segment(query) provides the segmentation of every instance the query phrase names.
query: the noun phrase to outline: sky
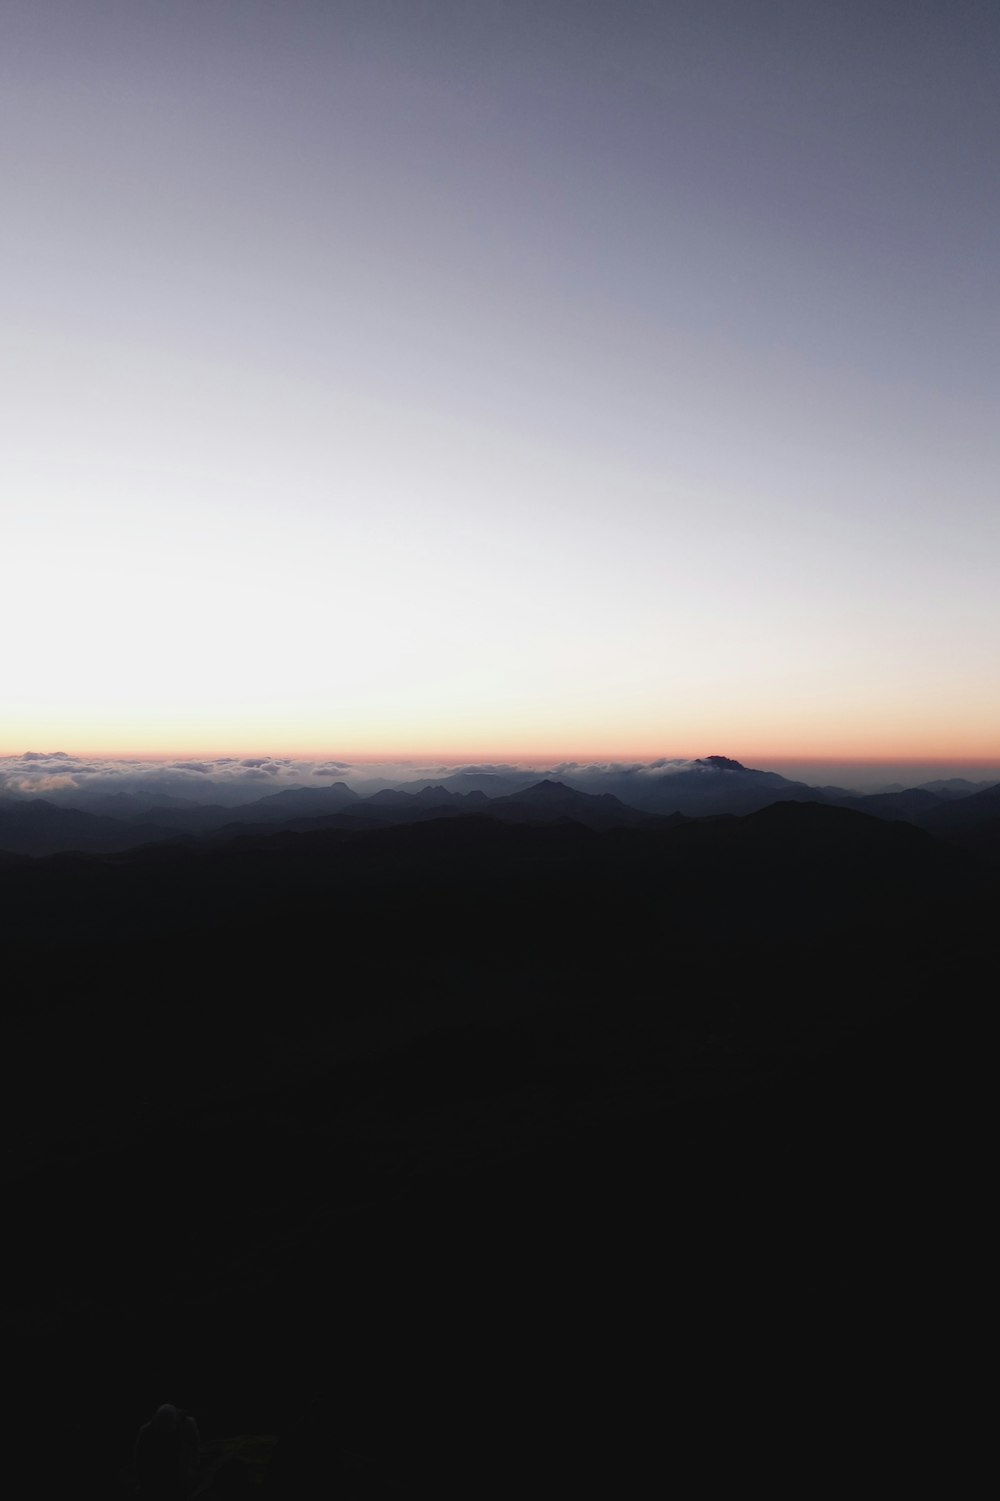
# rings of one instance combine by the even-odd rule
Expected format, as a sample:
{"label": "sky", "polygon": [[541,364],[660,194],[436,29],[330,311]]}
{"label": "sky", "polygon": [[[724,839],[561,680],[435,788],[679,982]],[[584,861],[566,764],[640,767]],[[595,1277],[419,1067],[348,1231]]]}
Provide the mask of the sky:
{"label": "sky", "polygon": [[842,761],[1000,767],[1000,319],[997,292],[1000,15],[992,4],[944,0],[660,0],[477,0],[6,0],[0,12],[0,754],[284,756],[325,760],[590,758],[725,755],[779,769]]}

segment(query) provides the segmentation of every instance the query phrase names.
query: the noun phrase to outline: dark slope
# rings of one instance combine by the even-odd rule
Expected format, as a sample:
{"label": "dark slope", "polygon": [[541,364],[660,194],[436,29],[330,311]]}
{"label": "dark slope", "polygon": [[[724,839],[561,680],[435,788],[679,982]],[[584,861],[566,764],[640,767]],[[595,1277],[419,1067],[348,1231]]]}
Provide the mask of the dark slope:
{"label": "dark slope", "polygon": [[545,779],[512,794],[492,799],[484,810],[492,817],[518,822],[551,822],[557,819],[571,819],[593,829],[643,825],[648,822],[648,816],[628,806],[609,793],[593,794],[578,791],[559,781]]}
{"label": "dark slope", "polygon": [[919,820],[922,827],[932,834],[989,860],[995,864],[1000,862],[1000,784],[968,796],[957,797],[930,811]]}
{"label": "dark slope", "polygon": [[922,826],[932,833],[949,836],[966,831],[1000,817],[1000,784],[973,794],[948,801],[926,812],[921,819]]}
{"label": "dark slope", "polygon": [[837,795],[831,799],[843,807],[848,807],[875,817],[919,823],[932,810],[945,804],[948,796],[920,788],[913,788],[896,792],[853,796],[845,793]]}
{"label": "dark slope", "polygon": [[[6,1345],[29,1399],[24,1441],[84,1388],[126,1454],[137,1424],[163,1396],[196,1408],[205,1432],[290,1431],[320,1398],[297,1442],[333,1449],[342,1425],[403,1489],[440,1495],[637,1494],[651,1469],[680,1485],[688,1464],[702,1487],[766,1471],[775,1485],[872,1465],[873,1424],[901,1480],[912,1427],[940,1432],[943,1398],[928,1373],[950,1365],[942,1337],[969,1282],[984,1135],[967,1117],[987,1024],[978,980],[990,957],[998,886],[979,863],[914,829],[826,806],[781,804],[747,818],[606,830],[461,817],[387,828],[271,833],[102,858],[59,857],[0,872],[0,955],[7,984]],[[916,1469],[934,1471],[928,1438]]]}
{"label": "dark slope", "polygon": [[117,852],[182,835],[214,834],[230,825],[287,825],[303,817],[326,815],[361,804],[356,794],[342,782],[327,787],[290,789],[237,806],[199,803],[171,798],[152,808],[146,800],[125,794],[103,800],[108,811],[100,815],[40,799],[0,798],[0,848],[38,856],[75,850],[92,853]]}
{"label": "dark slope", "polygon": [[578,792],[561,783],[546,780],[508,795],[488,797],[480,791],[456,792],[440,786],[428,787],[415,794],[400,790],[387,790],[352,805],[347,814],[334,818],[289,821],[288,827],[301,831],[313,828],[352,827],[359,822],[387,826],[469,816],[487,817],[510,823],[551,823],[568,819],[594,829],[647,825],[651,817],[627,806],[609,794],[594,795]]}
{"label": "dark slope", "polygon": [[291,788],[237,805],[204,804],[165,809],[160,817],[162,823],[177,830],[192,834],[213,833],[226,826],[238,823],[251,825],[266,824],[287,824],[298,818],[322,816],[353,808],[361,802],[356,793],[342,781],[322,787]]}
{"label": "dark slope", "polygon": [[[416,793],[402,789],[386,789],[367,798],[358,800],[350,809],[351,815],[371,823],[392,824],[482,812],[491,806],[491,799],[480,791],[456,792],[439,785],[423,787]],[[304,827],[300,822],[295,827]]]}
{"label": "dark slope", "polygon": [[[195,923],[212,928],[229,912],[249,921],[258,910],[288,915],[298,900],[325,910],[336,900],[354,903],[356,890],[379,889],[394,897],[412,881],[407,911],[432,903],[438,877],[457,884],[440,910],[449,942],[457,937],[448,914],[467,905],[466,892],[481,883],[483,898],[498,894],[511,874],[561,883],[557,906],[569,913],[576,889],[609,881],[641,909],[657,908],[659,924],[671,927],[676,910],[712,928],[781,924],[787,914],[820,924],[862,893],[894,911],[922,893],[956,900],[981,878],[978,865],[920,830],[820,804],[781,804],[742,819],[660,820],[598,833],[552,809],[543,821],[494,819],[495,800],[484,815],[436,818],[372,829],[353,813],[307,822],[309,833],[233,824],[211,843],[156,846],[93,862],[67,855],[42,861],[1,890],[0,936],[34,931],[50,940],[79,933],[113,941],[123,930],[166,932]],[[501,897],[495,910],[477,904],[478,922],[498,926],[511,898]]]}
{"label": "dark slope", "polygon": [[[164,806],[156,810],[158,826],[178,834],[195,835],[212,832],[241,817],[243,808],[226,804],[186,802],[178,806]],[[136,820],[129,817],[126,821],[133,828]]]}
{"label": "dark slope", "polygon": [[921,788],[947,797],[956,797],[969,795],[986,789],[994,784],[989,781],[972,781],[966,778],[949,778],[936,780],[921,784]]}
{"label": "dark slope", "polygon": [[74,850],[91,853],[116,852],[149,842],[173,837],[173,830],[152,822],[137,824],[57,805],[41,799],[0,798],[0,850],[30,855],[48,855],[59,851]]}
{"label": "dark slope", "polygon": [[558,782],[546,781],[503,797],[490,798],[480,791],[457,792],[436,784],[415,793],[391,788],[362,799],[341,782],[324,788],[292,788],[236,807],[211,804],[161,807],[156,825],[131,818],[103,817],[38,801],[8,799],[9,814],[0,806],[0,846],[16,852],[40,855],[77,850],[88,852],[117,852],[182,836],[201,836],[213,841],[251,835],[277,828],[299,831],[393,825],[485,813],[508,822],[548,822],[569,816],[593,829],[644,823],[647,817],[607,794],[593,795],[575,791]]}
{"label": "dark slope", "polygon": [[432,788],[440,787],[447,791],[463,794],[471,792],[478,792],[492,798],[509,794],[530,785],[537,780],[538,772],[524,771],[494,772],[486,770],[464,769],[431,779],[419,779],[403,784],[400,790],[416,793]]}
{"label": "dark slope", "polygon": [[256,822],[284,821],[288,818],[318,816],[352,807],[358,802],[358,795],[343,782],[335,782],[323,787],[307,787],[286,789],[242,805],[236,810],[230,810],[230,817],[241,821]]}
{"label": "dark slope", "polygon": [[197,800],[160,792],[138,792],[96,793],[84,787],[76,789],[72,795],[63,794],[58,801],[61,806],[81,808],[85,812],[136,821],[158,820],[161,812],[168,810],[198,807]]}

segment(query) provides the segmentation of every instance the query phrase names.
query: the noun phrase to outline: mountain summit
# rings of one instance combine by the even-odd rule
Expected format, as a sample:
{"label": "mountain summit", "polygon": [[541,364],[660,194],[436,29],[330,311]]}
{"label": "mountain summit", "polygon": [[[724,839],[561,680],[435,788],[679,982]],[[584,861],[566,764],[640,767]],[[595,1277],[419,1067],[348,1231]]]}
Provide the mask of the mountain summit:
{"label": "mountain summit", "polygon": [[595,829],[646,822],[648,816],[630,807],[611,793],[586,793],[554,779],[545,779],[510,795],[493,799],[486,805],[490,815],[508,820],[533,822],[568,817]]}

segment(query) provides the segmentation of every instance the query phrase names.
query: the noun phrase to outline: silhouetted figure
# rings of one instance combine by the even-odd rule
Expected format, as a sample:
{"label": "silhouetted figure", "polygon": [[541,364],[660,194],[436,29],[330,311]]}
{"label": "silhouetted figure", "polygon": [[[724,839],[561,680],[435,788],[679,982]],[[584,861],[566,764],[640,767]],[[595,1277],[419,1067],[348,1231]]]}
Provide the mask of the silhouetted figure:
{"label": "silhouetted figure", "polygon": [[191,1495],[198,1481],[200,1438],[194,1417],[170,1404],[162,1404],[150,1420],[139,1429],[135,1449],[135,1465],[140,1495],[162,1501],[170,1501]]}

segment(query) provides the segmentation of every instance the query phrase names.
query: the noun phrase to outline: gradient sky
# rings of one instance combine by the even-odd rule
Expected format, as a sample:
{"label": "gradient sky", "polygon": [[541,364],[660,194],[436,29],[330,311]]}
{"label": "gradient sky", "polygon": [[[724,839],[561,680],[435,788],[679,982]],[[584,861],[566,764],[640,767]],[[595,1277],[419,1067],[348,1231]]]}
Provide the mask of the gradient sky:
{"label": "gradient sky", "polygon": [[986,1],[788,0],[674,3],[490,0],[6,0],[0,12],[0,299],[0,536],[0,750],[580,756],[732,754],[745,761],[838,756],[993,761],[1000,757],[1000,322],[996,275],[1000,259],[1000,11]]}

